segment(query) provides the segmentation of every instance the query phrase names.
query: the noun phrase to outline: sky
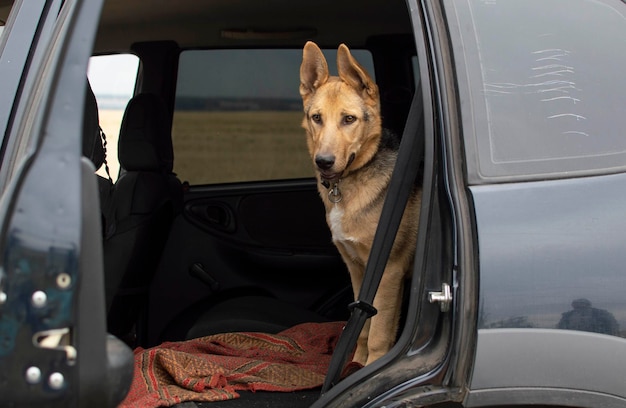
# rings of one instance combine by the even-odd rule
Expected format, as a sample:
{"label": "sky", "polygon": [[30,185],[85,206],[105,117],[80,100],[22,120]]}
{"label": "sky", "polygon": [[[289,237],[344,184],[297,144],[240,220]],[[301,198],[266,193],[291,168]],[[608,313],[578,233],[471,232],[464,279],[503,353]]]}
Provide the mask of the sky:
{"label": "sky", "polygon": [[132,96],[138,67],[138,59],[135,55],[120,55],[98,56],[90,58],[88,70],[88,77],[93,90],[96,95],[107,95]]}

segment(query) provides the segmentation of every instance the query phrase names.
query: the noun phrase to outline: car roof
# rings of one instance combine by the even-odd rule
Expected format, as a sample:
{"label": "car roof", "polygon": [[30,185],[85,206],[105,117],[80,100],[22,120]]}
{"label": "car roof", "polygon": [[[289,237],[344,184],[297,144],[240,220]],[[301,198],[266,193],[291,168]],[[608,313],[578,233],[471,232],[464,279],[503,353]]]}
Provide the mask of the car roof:
{"label": "car roof", "polygon": [[147,0],[139,2],[124,0],[106,0],[103,10],[94,53],[127,52],[134,42],[173,40],[182,48],[299,47],[307,40],[313,40],[322,45],[336,47],[341,41],[352,47],[365,47],[369,38],[374,36],[412,33],[405,0],[349,0],[345,1],[321,0],[314,2],[298,2],[291,0],[213,0],[209,2],[200,2],[196,0],[180,0],[175,2],[159,0]]}

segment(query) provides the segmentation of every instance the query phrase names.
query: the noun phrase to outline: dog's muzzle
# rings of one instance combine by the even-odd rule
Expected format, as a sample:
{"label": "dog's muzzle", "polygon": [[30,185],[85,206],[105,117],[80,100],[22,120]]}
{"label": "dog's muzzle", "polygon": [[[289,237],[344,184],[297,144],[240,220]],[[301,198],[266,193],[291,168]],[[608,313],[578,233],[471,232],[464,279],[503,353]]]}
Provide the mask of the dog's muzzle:
{"label": "dog's muzzle", "polygon": [[318,168],[322,172],[330,170],[334,165],[336,159],[334,155],[317,155],[315,158],[315,162]]}
{"label": "dog's muzzle", "polygon": [[336,184],[339,180],[344,174],[346,169],[352,164],[355,159],[355,153],[353,152],[350,156],[346,165],[343,171],[339,172],[329,172],[328,170],[334,165],[335,161],[335,156],[331,155],[324,156],[322,155],[317,155],[315,159],[316,164],[320,173],[322,185],[327,188],[330,188],[332,183]]}

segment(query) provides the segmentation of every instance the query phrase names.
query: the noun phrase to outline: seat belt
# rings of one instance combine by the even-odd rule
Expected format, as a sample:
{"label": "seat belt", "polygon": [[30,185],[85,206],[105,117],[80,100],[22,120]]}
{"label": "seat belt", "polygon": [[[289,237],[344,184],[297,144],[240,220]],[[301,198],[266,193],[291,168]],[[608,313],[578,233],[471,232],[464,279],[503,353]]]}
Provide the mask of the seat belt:
{"label": "seat belt", "polygon": [[339,382],[342,372],[362,330],[367,319],[378,313],[372,304],[378,288],[402,218],[403,213],[411,193],[415,186],[415,181],[419,168],[417,164],[424,151],[424,141],[417,137],[420,127],[423,123],[422,92],[420,87],[414,95],[408,117],[400,144],[397,160],[390,181],[386,197],[364,274],[363,283],[357,300],[349,305],[351,314],[335,348],[321,392],[322,395]]}

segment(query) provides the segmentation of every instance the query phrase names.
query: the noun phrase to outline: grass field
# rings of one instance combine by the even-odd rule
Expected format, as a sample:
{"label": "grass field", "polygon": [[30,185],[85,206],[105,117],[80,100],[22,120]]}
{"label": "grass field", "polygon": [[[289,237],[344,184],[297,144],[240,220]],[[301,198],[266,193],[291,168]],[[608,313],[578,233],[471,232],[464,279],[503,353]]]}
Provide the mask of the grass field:
{"label": "grass field", "polygon": [[[313,167],[307,151],[304,131],[300,126],[303,113],[294,111],[191,112],[183,111],[175,114],[172,132],[175,156],[174,170],[181,180],[186,180],[193,184],[204,184],[242,181],[309,177],[313,175]],[[112,159],[117,157],[117,137],[123,111],[106,110],[100,112],[100,121],[108,141],[107,156],[112,175],[117,175],[120,166]],[[103,175],[103,168],[97,172]]]}

